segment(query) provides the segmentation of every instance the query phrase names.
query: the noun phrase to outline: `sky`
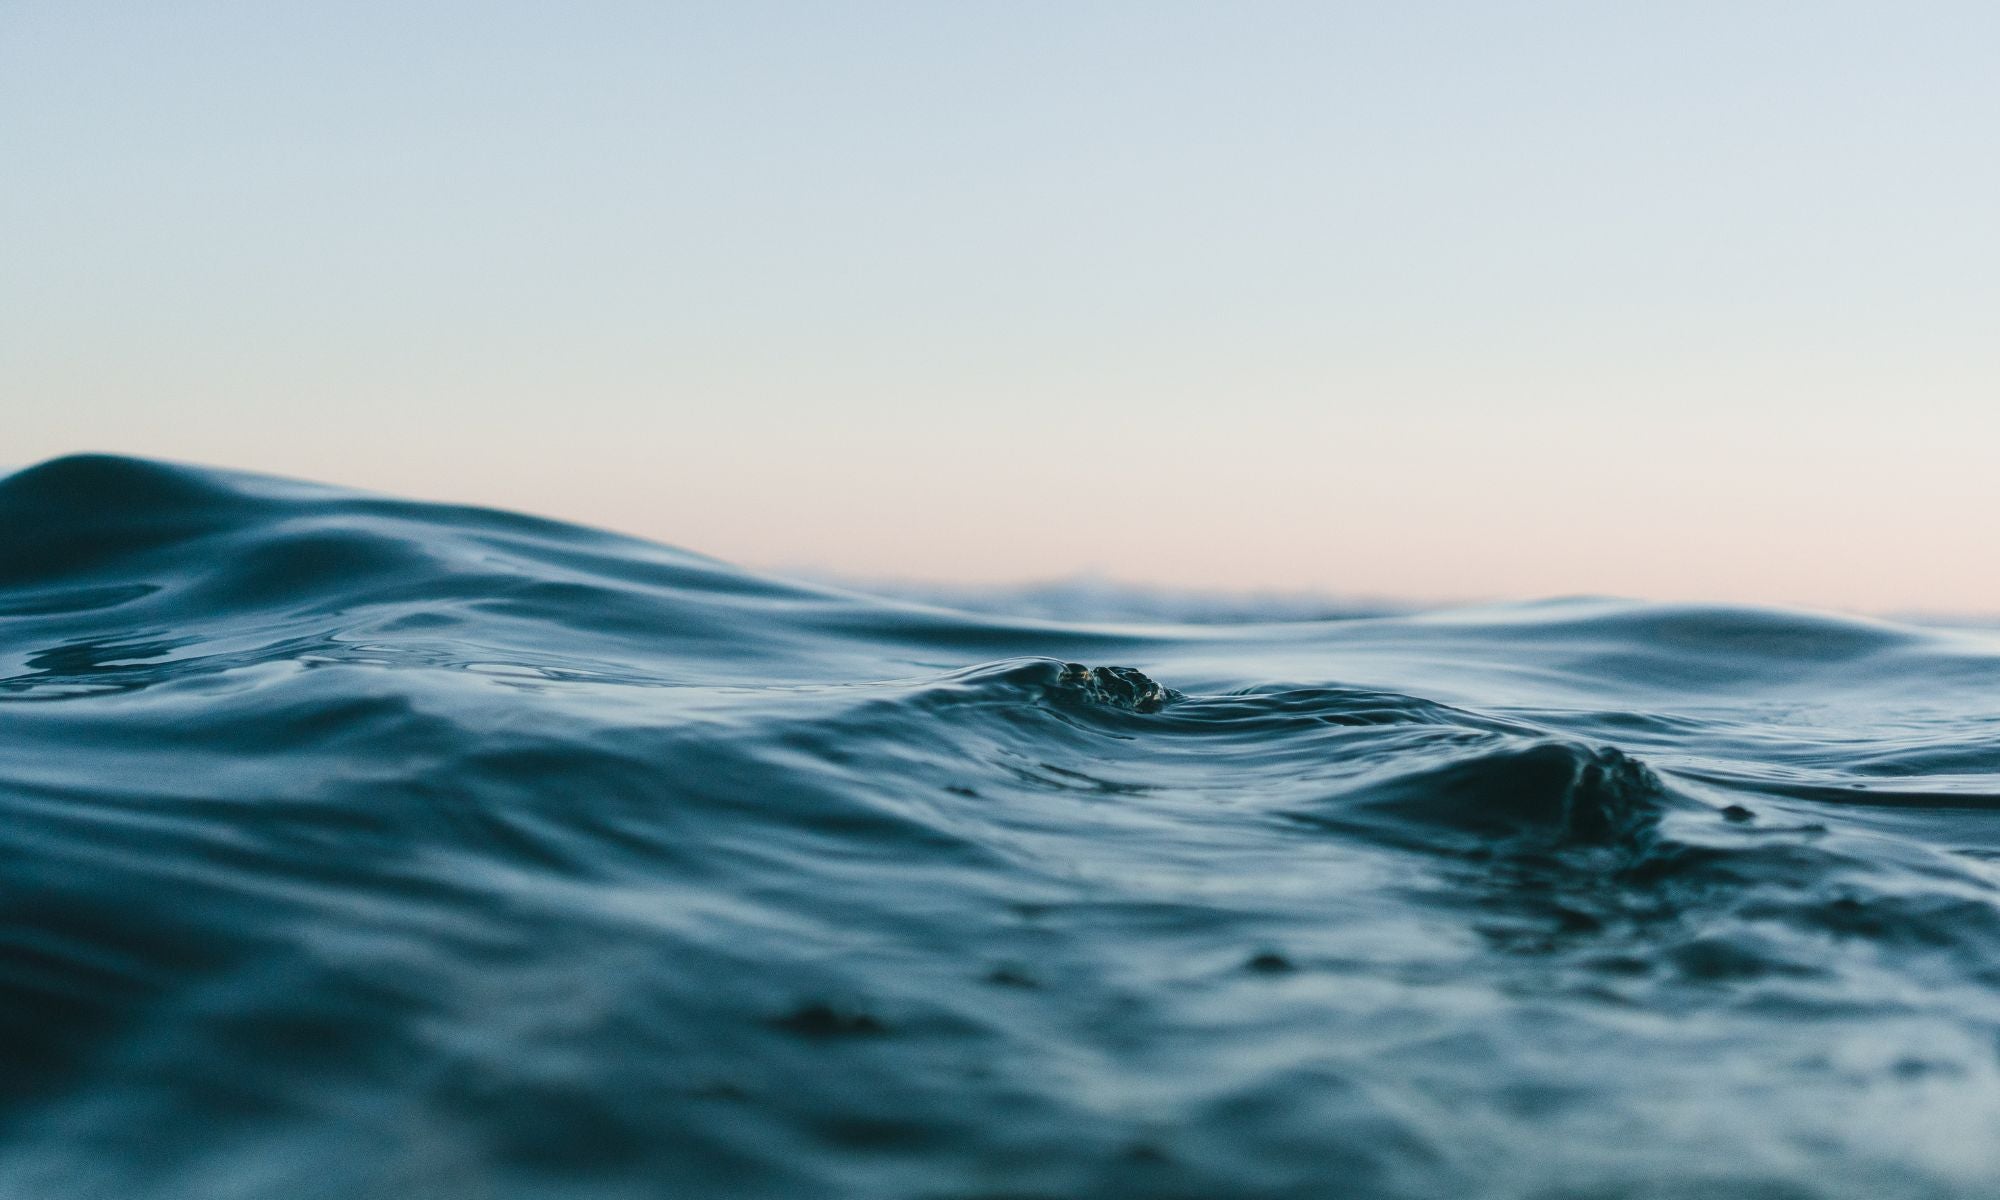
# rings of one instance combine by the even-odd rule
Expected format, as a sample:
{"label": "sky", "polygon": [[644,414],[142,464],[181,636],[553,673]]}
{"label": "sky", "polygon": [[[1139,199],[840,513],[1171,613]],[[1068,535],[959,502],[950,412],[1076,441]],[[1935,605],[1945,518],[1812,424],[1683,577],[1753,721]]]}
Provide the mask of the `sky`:
{"label": "sky", "polygon": [[1161,585],[1457,600],[1585,593],[1884,611],[2000,611],[2000,574],[1987,553],[2000,505],[2000,6],[1980,3],[1040,3],[115,4],[0,2],[0,465],[88,449],[228,466],[576,519],[761,567],[980,584],[1092,574]]}

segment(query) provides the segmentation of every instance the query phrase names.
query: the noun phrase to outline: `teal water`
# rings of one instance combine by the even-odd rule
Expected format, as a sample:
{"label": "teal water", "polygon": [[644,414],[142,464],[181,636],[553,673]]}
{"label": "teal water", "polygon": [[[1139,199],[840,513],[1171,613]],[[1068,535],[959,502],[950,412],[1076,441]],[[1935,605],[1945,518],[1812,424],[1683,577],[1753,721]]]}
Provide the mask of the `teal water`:
{"label": "teal water", "polygon": [[1992,1197],[2000,1156],[2000,637],[1794,612],[1581,600],[1345,621],[1123,625],[969,614],[763,578],[704,557],[548,521],[128,459],[78,456],[0,479],[0,1196],[79,1198],[1204,1197],[1779,1198]]}

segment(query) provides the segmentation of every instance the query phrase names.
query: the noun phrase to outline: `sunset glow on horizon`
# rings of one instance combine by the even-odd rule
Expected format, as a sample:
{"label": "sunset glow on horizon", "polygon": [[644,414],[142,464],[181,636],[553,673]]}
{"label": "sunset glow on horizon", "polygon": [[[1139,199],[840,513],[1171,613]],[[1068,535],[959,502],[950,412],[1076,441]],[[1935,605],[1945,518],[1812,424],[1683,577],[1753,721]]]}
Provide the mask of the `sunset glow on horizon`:
{"label": "sunset glow on horizon", "polygon": [[2000,165],[1989,147],[2000,11],[1979,4],[1687,5],[1645,12],[1589,6],[1055,5],[593,5],[560,16],[528,7],[354,5],[331,11],[195,6],[14,5],[0,19],[0,146],[12,168],[0,205],[13,244],[0,279],[0,467],[93,449],[196,462],[575,519],[764,568],[996,584],[1093,572],[1136,583],[1452,600],[1586,593],[1887,611],[2000,611],[1982,538],[2000,495],[1991,449],[2000,437]]}

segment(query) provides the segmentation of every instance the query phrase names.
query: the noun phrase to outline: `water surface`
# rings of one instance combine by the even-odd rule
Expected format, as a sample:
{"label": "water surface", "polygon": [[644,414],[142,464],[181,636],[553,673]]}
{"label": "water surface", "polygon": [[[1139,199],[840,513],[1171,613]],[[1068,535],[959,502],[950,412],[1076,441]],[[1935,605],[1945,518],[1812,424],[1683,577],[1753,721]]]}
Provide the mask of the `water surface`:
{"label": "water surface", "polygon": [[1184,1197],[1783,1198],[1992,1197],[2000,1171],[2000,638],[1782,611],[1570,601],[1380,619],[1144,626],[973,615],[764,578],[700,556],[547,521],[125,459],[79,456],[0,481],[0,1195],[72,1198]]}

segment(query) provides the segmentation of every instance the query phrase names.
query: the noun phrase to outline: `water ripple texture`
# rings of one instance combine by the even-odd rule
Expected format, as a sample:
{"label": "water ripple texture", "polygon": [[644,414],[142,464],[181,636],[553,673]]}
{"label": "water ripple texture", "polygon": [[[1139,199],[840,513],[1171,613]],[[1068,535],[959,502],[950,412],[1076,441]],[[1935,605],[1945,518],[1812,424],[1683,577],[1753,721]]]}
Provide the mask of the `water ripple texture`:
{"label": "water ripple texture", "polygon": [[554,522],[134,460],[89,455],[0,478],[0,1195],[86,1200],[745,1198],[1454,1197],[1530,1200],[1993,1197],[2000,1160],[2000,637],[1794,612],[1577,600],[1356,620],[1140,625],[979,615],[760,577],[704,557]]}

